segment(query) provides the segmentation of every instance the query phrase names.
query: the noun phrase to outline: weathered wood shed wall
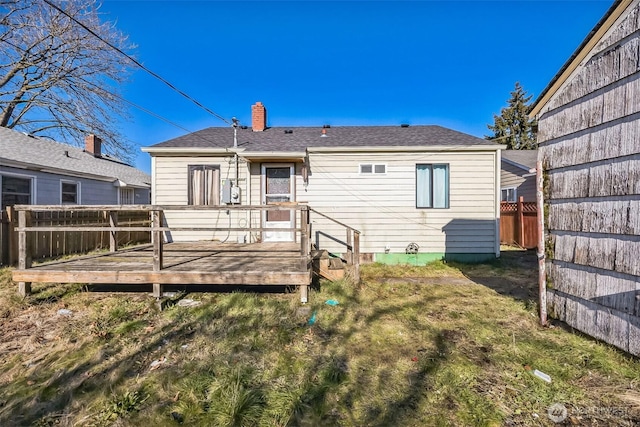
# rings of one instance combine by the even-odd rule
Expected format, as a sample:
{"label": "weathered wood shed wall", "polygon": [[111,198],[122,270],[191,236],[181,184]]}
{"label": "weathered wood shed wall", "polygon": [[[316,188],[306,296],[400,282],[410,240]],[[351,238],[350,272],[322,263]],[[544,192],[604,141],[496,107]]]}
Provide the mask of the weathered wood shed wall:
{"label": "weathered wood shed wall", "polygon": [[636,355],[640,355],[640,10],[639,0],[617,2],[585,41],[572,67],[569,60],[555,81],[556,87],[536,102],[533,110],[539,121],[538,143],[545,171],[545,186],[548,270],[547,276],[549,313],[577,329]]}

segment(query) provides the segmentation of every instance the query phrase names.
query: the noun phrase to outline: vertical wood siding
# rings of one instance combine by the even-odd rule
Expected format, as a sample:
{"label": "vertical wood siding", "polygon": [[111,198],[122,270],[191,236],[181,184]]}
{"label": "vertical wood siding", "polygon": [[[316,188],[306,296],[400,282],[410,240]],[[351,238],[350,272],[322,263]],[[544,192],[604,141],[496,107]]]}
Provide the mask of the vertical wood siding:
{"label": "vertical wood siding", "polygon": [[617,346],[633,354],[640,355],[640,235],[640,7],[636,0],[625,12],[542,110],[539,119],[539,146],[547,174],[548,229],[551,254],[548,282],[552,288],[548,293],[549,313],[579,330]]}

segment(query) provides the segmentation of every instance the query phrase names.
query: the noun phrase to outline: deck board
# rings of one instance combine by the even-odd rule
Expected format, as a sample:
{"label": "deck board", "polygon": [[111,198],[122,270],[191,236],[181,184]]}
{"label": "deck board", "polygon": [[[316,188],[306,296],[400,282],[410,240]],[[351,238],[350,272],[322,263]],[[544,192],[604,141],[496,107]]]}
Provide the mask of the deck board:
{"label": "deck board", "polygon": [[13,281],[20,282],[93,283],[131,284],[153,283],[166,284],[293,285],[308,285],[311,278],[310,270],[301,268],[300,244],[287,242],[242,244],[204,241],[206,242],[169,243],[164,245],[164,265],[161,271],[153,272],[153,247],[146,246],[135,249],[102,254],[40,264],[24,270],[13,270]]}

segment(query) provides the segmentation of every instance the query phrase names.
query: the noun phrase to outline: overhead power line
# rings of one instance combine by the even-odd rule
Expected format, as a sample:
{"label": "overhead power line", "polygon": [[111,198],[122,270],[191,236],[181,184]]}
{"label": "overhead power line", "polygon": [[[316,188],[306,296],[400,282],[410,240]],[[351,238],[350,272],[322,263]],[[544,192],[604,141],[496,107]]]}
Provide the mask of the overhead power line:
{"label": "overhead power line", "polygon": [[137,66],[163,83],[176,92],[196,105],[200,108],[227,124],[231,126],[231,122],[219,114],[213,111],[186,93],[175,86],[163,77],[151,70],[119,48],[103,38],[101,36],[61,8],[50,0],[42,0],[51,7],[62,13],[74,22],[79,25],[88,32],[108,46],[122,55],[132,62]]}

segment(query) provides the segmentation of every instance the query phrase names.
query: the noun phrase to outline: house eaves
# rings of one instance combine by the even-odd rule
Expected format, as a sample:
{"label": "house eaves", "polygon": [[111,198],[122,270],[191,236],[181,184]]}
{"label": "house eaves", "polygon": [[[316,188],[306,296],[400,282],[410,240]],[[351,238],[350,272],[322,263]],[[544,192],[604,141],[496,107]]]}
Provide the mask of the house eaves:
{"label": "house eaves", "polygon": [[311,153],[315,152],[320,153],[329,153],[333,152],[337,153],[360,152],[368,153],[375,152],[423,152],[434,151],[439,152],[443,151],[450,152],[458,152],[496,151],[506,149],[506,145],[491,144],[486,145],[464,146],[440,145],[418,146],[377,146],[333,147],[308,147],[307,152]]}
{"label": "house eaves", "polygon": [[245,151],[242,149],[211,147],[161,147],[151,146],[149,147],[142,147],[141,151],[156,155],[168,155],[173,156],[182,154],[187,155],[231,155]]}
{"label": "house eaves", "polygon": [[306,156],[307,152],[243,152],[238,155],[243,158],[249,160],[294,160],[303,161]]}
{"label": "house eaves", "polygon": [[603,37],[627,8],[634,0],[616,0],[579,46],[543,90],[532,105],[529,115],[531,118],[535,118],[549,101],[564,84],[572,74],[579,66],[589,53]]}
{"label": "house eaves", "polygon": [[537,170],[534,168],[529,168],[529,167],[516,162],[506,158],[503,155],[500,159],[504,162],[514,166],[525,171],[529,173],[533,173]]}
{"label": "house eaves", "polygon": [[37,172],[48,173],[78,178],[84,178],[98,181],[109,182],[113,182],[118,178],[112,177],[106,177],[102,175],[98,175],[50,167],[46,167],[36,164],[14,161],[0,158],[0,166],[10,167],[14,168],[27,170]]}

